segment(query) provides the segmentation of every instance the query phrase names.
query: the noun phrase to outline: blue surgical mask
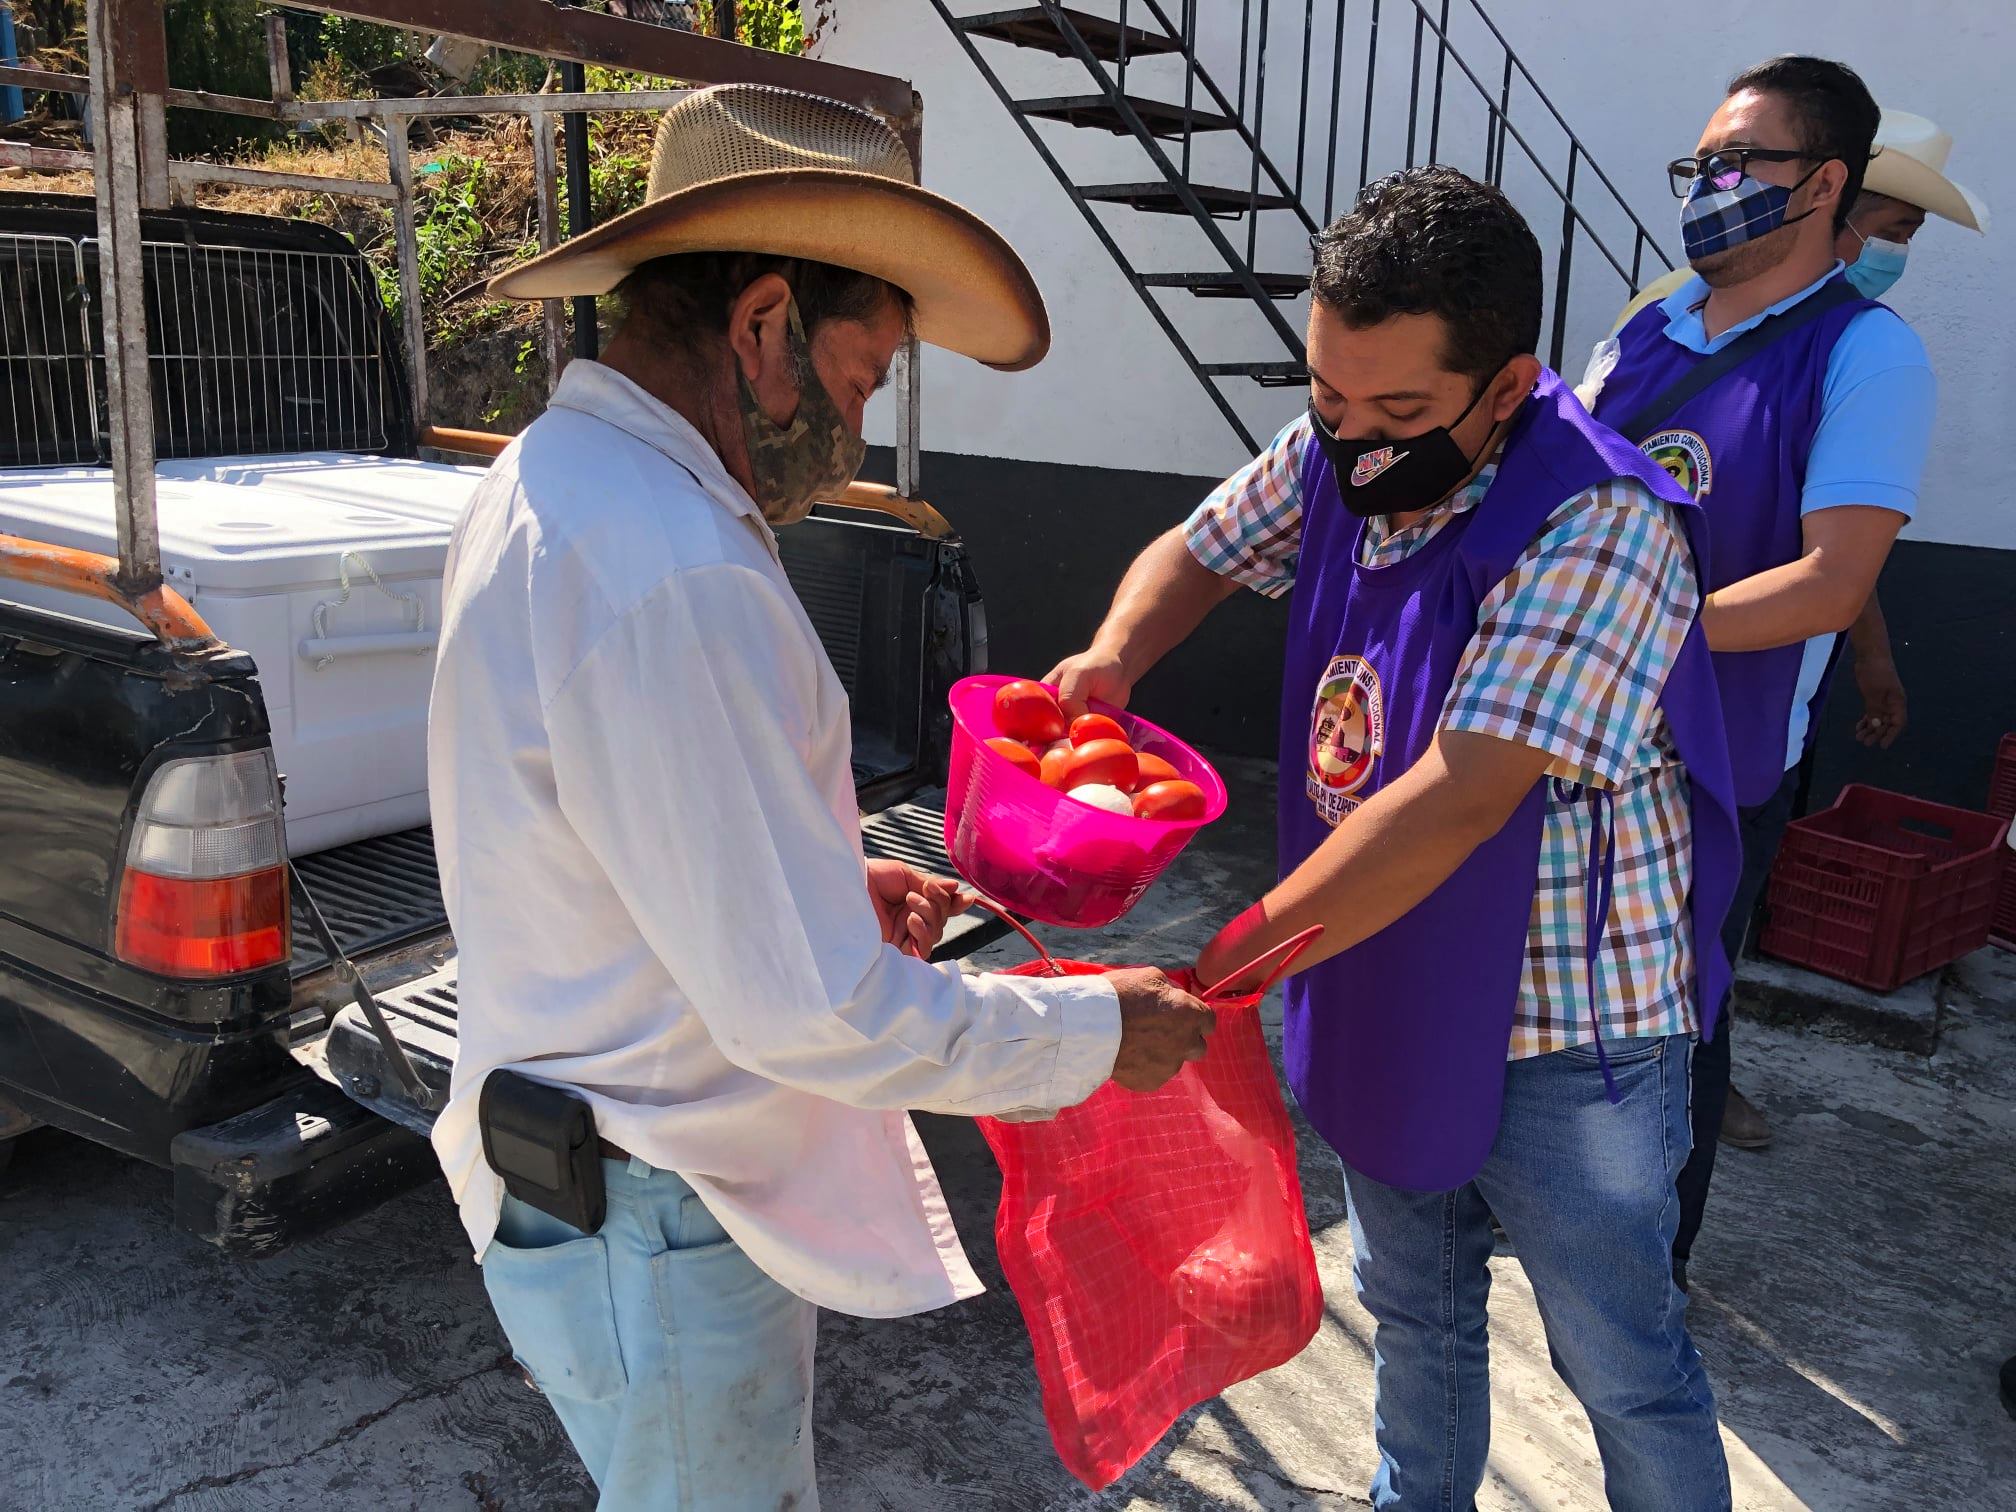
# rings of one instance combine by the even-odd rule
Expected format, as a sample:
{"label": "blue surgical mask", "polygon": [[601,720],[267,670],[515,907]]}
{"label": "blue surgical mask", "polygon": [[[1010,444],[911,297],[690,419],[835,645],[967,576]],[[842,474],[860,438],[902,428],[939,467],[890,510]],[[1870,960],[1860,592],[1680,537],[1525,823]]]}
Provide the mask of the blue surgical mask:
{"label": "blue surgical mask", "polygon": [[[1733,187],[1717,191],[1706,178],[1696,177],[1681,208],[1680,224],[1685,253],[1691,263],[1761,237],[1812,214],[1810,209],[1788,219],[1787,212],[1793,194],[1807,179],[1788,187],[1768,183],[1745,174]],[[1805,178],[1818,171],[1817,165]]]}
{"label": "blue surgical mask", "polygon": [[1863,242],[1858,257],[1846,269],[1846,278],[1866,299],[1880,299],[1898,280],[1905,268],[1909,245],[1881,238],[1867,237],[1856,231]]}

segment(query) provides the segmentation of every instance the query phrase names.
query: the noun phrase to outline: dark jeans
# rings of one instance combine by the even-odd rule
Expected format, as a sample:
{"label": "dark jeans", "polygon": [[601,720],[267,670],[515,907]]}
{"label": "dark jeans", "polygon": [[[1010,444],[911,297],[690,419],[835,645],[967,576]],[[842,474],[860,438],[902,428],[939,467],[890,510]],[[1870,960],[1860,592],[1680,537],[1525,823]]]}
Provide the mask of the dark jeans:
{"label": "dark jeans", "polygon": [[[1694,1049],[1691,1117],[1693,1149],[1676,1182],[1680,1211],[1673,1250],[1676,1272],[1687,1263],[1702,1221],[1730,1087],[1734,992],[1725,998],[1715,1039],[1701,1043]],[[1779,789],[1764,803],[1738,811],[1743,862],[1737,889],[1723,927],[1723,942],[1733,966],[1741,954],[1801,786],[1800,769],[1788,771]]]}

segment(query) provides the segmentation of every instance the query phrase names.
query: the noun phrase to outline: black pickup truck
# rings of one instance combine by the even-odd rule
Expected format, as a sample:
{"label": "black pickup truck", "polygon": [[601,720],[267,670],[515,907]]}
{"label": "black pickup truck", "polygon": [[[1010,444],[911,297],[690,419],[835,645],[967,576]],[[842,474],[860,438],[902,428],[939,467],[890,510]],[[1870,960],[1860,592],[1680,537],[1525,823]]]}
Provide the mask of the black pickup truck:
{"label": "black pickup truck", "polygon": [[[435,1176],[424,1135],[444,1097],[457,1036],[456,973],[428,828],[414,826],[292,856],[261,668],[250,654],[222,643],[175,592],[125,593],[111,558],[0,532],[0,1113],[0,1164],[25,1132],[43,1123],[171,1170],[178,1222],[232,1254],[267,1256]],[[188,210],[146,215],[148,346],[163,469],[195,459],[342,452],[349,489],[368,498],[374,458],[390,469],[422,457],[396,349],[369,271],[347,241],[314,224]],[[936,784],[945,770],[949,684],[985,664],[985,618],[963,546],[932,510],[863,490],[783,534],[784,564],[851,698],[856,772],[868,851],[945,873]],[[92,201],[0,193],[0,265],[16,275],[0,306],[0,521],[12,490],[61,484],[111,489]],[[373,424],[331,431],[327,363],[275,361],[275,352],[330,350],[348,339],[367,345],[373,361],[341,365],[348,409]],[[50,587],[119,607],[113,623],[49,604]],[[961,922],[940,955],[970,951],[992,927]],[[259,312],[256,332],[215,320],[218,299]],[[250,416],[213,396],[258,390]],[[323,270],[315,281],[286,272],[296,253]]]}

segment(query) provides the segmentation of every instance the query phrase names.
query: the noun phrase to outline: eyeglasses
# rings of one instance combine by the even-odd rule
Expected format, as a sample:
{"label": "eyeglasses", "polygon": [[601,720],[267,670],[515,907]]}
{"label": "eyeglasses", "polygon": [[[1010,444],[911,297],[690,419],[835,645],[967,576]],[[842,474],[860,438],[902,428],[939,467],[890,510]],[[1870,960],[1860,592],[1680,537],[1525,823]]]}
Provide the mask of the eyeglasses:
{"label": "eyeglasses", "polygon": [[1733,189],[1746,174],[1750,161],[1787,162],[1804,160],[1809,155],[1800,150],[1784,149],[1741,148],[1722,151],[1699,157],[1681,157],[1667,164],[1670,187],[1675,198],[1686,199],[1696,178],[1705,179],[1711,188],[1719,192]]}

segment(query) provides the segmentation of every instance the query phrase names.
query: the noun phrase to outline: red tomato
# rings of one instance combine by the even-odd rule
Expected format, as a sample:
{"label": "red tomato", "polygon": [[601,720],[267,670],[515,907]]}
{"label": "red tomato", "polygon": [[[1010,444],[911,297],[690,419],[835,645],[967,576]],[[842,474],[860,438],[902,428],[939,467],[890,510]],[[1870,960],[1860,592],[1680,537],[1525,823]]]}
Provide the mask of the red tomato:
{"label": "red tomato", "polygon": [[988,748],[1008,760],[1031,776],[1041,778],[1041,764],[1035,752],[1020,741],[998,736],[985,741]]}
{"label": "red tomato", "polygon": [[1040,777],[1048,786],[1061,790],[1066,788],[1065,776],[1067,765],[1074,754],[1074,748],[1066,741],[1060,741],[1053,744],[1042,753],[1040,760]]}
{"label": "red tomato", "polygon": [[1094,740],[1114,740],[1127,743],[1127,733],[1119,723],[1108,716],[1089,712],[1070,723],[1069,740],[1074,747],[1083,746]]}
{"label": "red tomato", "polygon": [[1202,790],[1193,783],[1180,779],[1156,782],[1141,789],[1134,797],[1134,813],[1137,818],[1170,821],[1194,821],[1203,819],[1207,811],[1207,800]]}
{"label": "red tomato", "polygon": [[1138,778],[1137,756],[1125,742],[1109,739],[1092,741],[1075,749],[1066,760],[1063,777],[1065,792],[1083,784],[1103,784],[1118,788],[1125,792],[1132,790]]}
{"label": "red tomato", "polygon": [[1137,790],[1159,782],[1186,780],[1178,769],[1163,757],[1151,753],[1143,752],[1138,754],[1139,777]]}
{"label": "red tomato", "polygon": [[1043,745],[1062,739],[1067,731],[1063,712],[1053,695],[1038,682],[1019,680],[1004,685],[997,691],[994,704],[994,721],[999,735],[1038,745]]}

